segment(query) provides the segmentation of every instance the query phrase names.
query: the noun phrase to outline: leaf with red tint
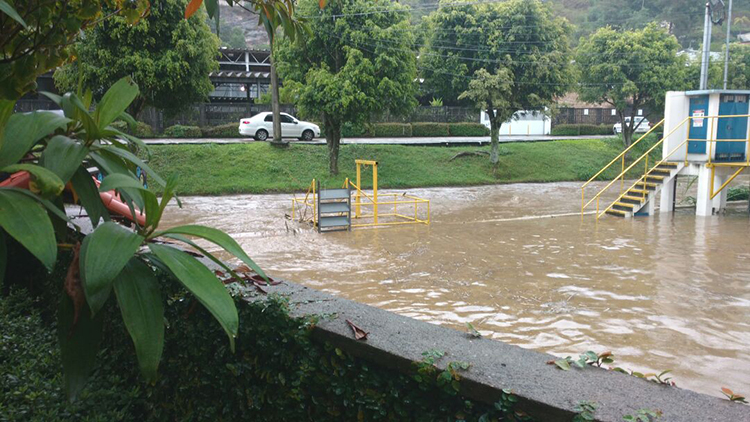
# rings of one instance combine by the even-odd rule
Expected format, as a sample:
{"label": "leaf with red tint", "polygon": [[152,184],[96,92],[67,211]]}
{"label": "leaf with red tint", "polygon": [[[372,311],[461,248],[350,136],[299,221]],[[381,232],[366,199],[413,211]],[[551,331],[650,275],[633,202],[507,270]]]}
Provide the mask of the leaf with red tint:
{"label": "leaf with red tint", "polygon": [[66,275],[64,287],[67,294],[71,299],[74,305],[74,316],[71,329],[75,328],[80,316],[80,309],[85,306],[85,293],[82,287],[80,278],[79,255],[81,245],[78,241],[73,248],[73,257],[72,259]]}
{"label": "leaf with red tint", "polygon": [[327,0],[319,0],[319,8],[325,8],[326,4],[327,4]]}
{"label": "leaf with red tint", "polygon": [[219,270],[215,270],[214,273],[219,277],[224,277],[225,275],[225,273]]}
{"label": "leaf with red tint", "polygon": [[732,396],[734,395],[734,392],[728,388],[726,387],[722,387],[721,390],[723,392],[727,395]]}
{"label": "leaf with red tint", "polygon": [[347,318],[346,322],[350,327],[353,330],[355,337],[356,340],[367,340],[367,335],[368,337],[369,332],[366,332],[349,320]]}
{"label": "leaf with red tint", "polygon": [[185,18],[187,19],[191,17],[199,8],[203,2],[203,0],[191,0],[189,4],[187,6],[185,10]]}
{"label": "leaf with red tint", "polygon": [[268,291],[264,289],[261,285],[254,283],[253,283],[257,290],[264,294],[268,294]]}

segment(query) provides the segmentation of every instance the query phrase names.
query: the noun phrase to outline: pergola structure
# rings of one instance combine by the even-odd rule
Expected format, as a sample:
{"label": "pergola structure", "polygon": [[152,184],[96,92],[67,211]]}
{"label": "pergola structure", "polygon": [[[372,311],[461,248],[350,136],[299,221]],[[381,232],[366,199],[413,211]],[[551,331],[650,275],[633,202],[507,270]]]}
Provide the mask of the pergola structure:
{"label": "pergola structure", "polygon": [[208,74],[215,88],[209,96],[211,102],[237,102],[242,101],[253,102],[270,89],[270,50],[238,49],[220,48],[219,70]]}

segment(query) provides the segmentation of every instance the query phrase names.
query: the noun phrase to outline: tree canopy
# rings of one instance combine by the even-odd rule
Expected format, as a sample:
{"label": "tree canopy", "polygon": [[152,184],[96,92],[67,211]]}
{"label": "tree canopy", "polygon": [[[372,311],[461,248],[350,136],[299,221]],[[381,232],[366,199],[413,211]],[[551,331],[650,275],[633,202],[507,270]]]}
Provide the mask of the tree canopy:
{"label": "tree canopy", "polygon": [[[582,100],[597,103],[608,103],[616,109],[623,127],[622,132],[625,146],[630,146],[632,134],[639,122],[635,118],[637,109],[646,108],[652,110],[660,109],[663,105],[666,91],[685,89],[687,70],[684,57],[677,55],[679,45],[675,37],[655,24],[651,24],[640,30],[618,31],[609,27],[601,28],[589,38],[583,40],[577,49],[576,61],[580,75],[579,93]],[[626,117],[630,117],[628,124]]]}
{"label": "tree canopy", "polygon": [[77,60],[55,73],[56,82],[62,90],[72,90],[78,83],[79,75],[85,87],[90,88],[96,98],[100,98],[110,85],[129,74],[140,87],[140,94],[130,109],[131,113],[137,115],[146,104],[165,110],[177,110],[195,102],[204,100],[213,89],[208,74],[217,68],[218,40],[210,31],[202,11],[187,20],[183,18],[186,0],[160,0],[152,6],[150,14],[137,25],[130,25],[123,17],[115,16],[103,21],[85,32],[75,46]]}
{"label": "tree canopy", "polygon": [[447,105],[467,101],[488,113],[491,123],[492,146],[491,161],[497,164],[497,138],[500,125],[511,118],[517,110],[542,110],[567,91],[571,83],[570,52],[568,38],[571,28],[565,19],[553,17],[550,7],[537,0],[511,0],[506,2],[441,8],[428,17],[426,46],[420,53],[420,66],[426,91],[442,99]]}
{"label": "tree canopy", "polygon": [[320,11],[318,0],[301,0],[298,6],[298,13],[303,16],[315,16],[311,28],[312,34],[296,43],[286,40],[280,42],[276,51],[277,67],[284,80],[304,83],[299,90],[298,106],[302,115],[322,117],[329,153],[329,168],[332,174],[338,173],[338,150],[341,134],[341,127],[344,122],[357,123],[368,121],[373,115],[387,110],[395,114],[409,112],[416,104],[416,59],[411,47],[413,36],[409,24],[407,8],[394,2],[379,3],[366,0],[344,0],[333,2]]}
{"label": "tree canopy", "polygon": [[[105,2],[101,0],[82,0],[73,2],[62,0],[25,0],[12,2],[10,6],[0,14],[0,99],[15,100],[19,98],[25,93],[35,88],[38,76],[63,64],[70,56],[70,45],[81,30],[95,24],[102,17],[102,7]],[[136,22],[148,9],[148,0],[117,0],[110,2],[121,17],[131,23]]]}

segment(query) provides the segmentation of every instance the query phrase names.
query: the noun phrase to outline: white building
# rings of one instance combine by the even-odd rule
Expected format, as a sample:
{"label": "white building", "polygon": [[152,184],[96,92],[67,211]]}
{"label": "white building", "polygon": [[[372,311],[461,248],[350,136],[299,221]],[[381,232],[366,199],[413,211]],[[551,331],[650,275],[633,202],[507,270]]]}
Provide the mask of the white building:
{"label": "white building", "polygon": [[[511,119],[503,123],[500,128],[500,135],[549,135],[551,130],[551,119],[542,112],[532,111],[517,111]],[[490,129],[490,123],[489,116],[483,110],[480,117],[480,123]]]}

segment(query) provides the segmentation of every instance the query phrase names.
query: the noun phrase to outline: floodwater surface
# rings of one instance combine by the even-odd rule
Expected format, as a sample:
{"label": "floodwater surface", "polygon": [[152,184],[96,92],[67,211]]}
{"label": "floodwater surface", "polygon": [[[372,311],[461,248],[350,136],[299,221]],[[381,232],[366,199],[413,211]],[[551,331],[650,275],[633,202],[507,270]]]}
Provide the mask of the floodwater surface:
{"label": "floodwater surface", "polygon": [[164,218],[165,226],[193,223],[224,229],[239,241],[252,258],[273,277],[282,278],[414,318],[463,330],[469,322],[485,336],[560,356],[611,350],[615,355],[615,365],[640,372],[659,372],[670,369],[678,386],[717,396],[722,385],[746,394],[750,393],[750,223],[746,210],[732,210],[721,216],[698,218],[689,210],[649,218],[623,219],[604,217],[596,223],[590,214],[581,220],[579,183],[521,184],[463,188],[409,189],[409,193],[432,200],[432,225],[408,225],[322,234],[283,217],[290,212],[292,195],[253,195],[183,198],[184,208],[171,207]]}

